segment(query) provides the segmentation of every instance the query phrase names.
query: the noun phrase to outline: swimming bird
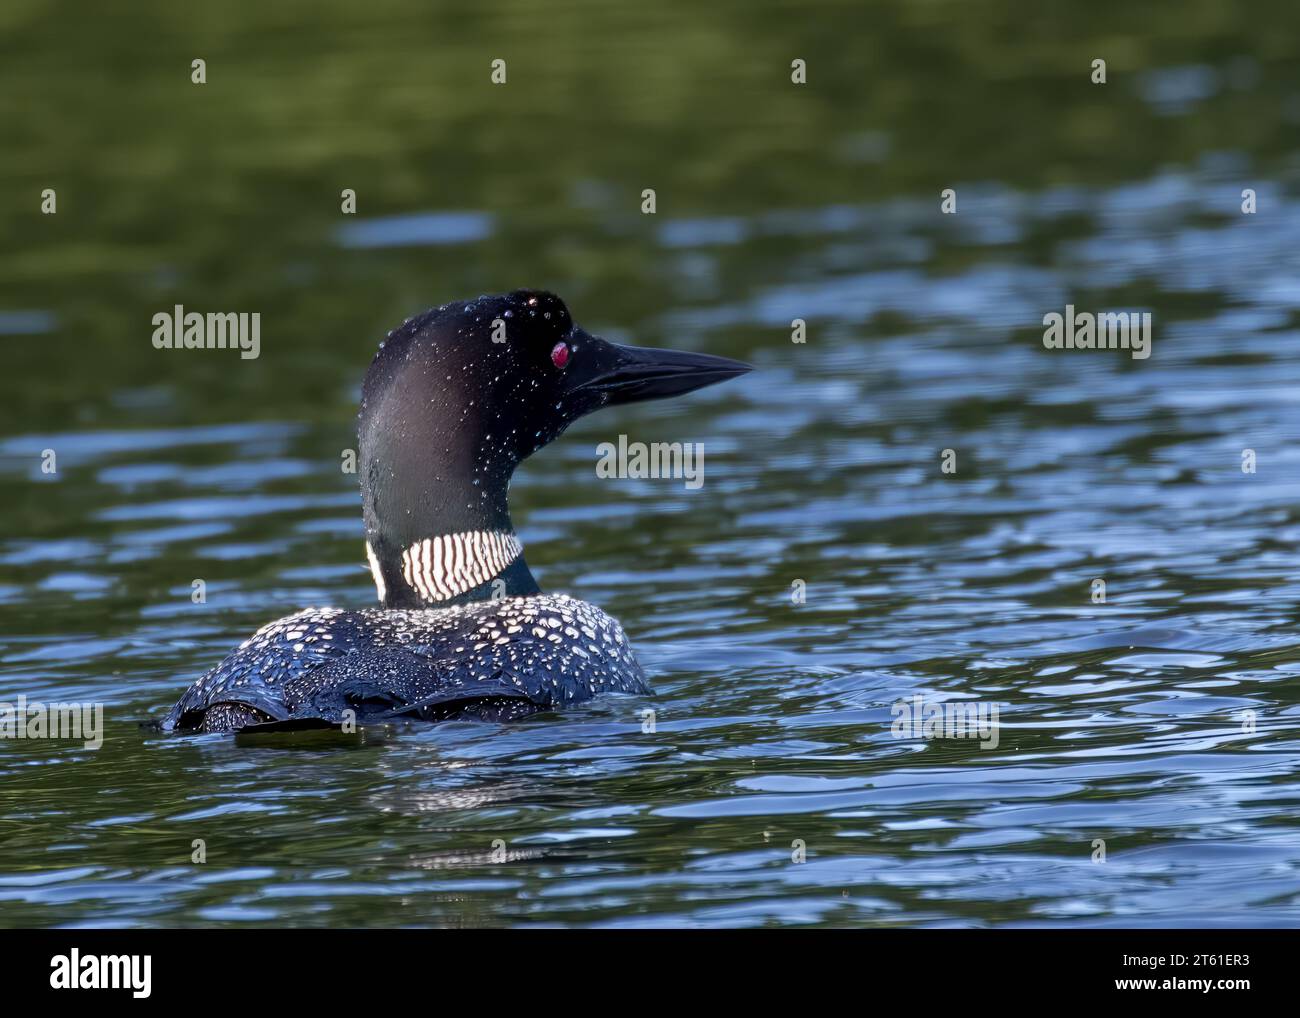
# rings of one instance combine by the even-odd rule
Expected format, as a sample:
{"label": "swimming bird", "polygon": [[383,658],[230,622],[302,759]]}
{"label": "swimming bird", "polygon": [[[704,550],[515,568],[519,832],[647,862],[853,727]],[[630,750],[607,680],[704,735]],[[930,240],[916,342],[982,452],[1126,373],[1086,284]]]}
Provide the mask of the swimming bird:
{"label": "swimming bird", "polygon": [[509,513],[507,491],[515,467],[585,414],[604,407],[681,394],[743,374],[750,366],[720,356],[618,345],[590,334],[574,323],[563,301],[547,291],[524,290],[439,306],[407,321],[382,342],[363,381],[358,430],[365,547],[380,606],[358,610],[310,608],[264,626],[189,688],[161,724],[165,730],[214,732],[326,727],[384,721],[508,720],[586,700],[604,691],[650,692],[621,625],[598,607],[565,595],[543,593],[529,570]]}

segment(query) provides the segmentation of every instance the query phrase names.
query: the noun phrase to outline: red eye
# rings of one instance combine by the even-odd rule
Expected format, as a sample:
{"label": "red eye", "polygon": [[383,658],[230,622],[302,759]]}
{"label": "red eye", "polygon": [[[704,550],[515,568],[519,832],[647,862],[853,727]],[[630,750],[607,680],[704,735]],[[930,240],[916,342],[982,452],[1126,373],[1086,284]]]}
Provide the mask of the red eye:
{"label": "red eye", "polygon": [[566,366],[569,358],[569,347],[563,342],[559,342],[553,348],[551,352],[551,360],[556,367],[562,369]]}

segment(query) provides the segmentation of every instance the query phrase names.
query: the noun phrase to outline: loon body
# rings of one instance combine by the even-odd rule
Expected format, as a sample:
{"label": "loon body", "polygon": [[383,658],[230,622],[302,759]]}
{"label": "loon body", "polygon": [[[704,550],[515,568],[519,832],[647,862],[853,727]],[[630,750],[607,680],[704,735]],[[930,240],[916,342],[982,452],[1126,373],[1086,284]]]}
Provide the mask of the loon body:
{"label": "loon body", "polygon": [[684,393],[744,373],[749,366],[716,356],[613,345],[576,326],[559,297],[535,290],[439,307],[408,321],[381,344],[364,381],[359,419],[360,472],[369,563],[381,607],[358,610],[309,609],[266,625],[189,688],[162,724],[173,731],[214,731],[329,726],[351,721],[480,719],[508,720],[586,700],[603,691],[650,692],[619,622],[592,604],[541,591],[526,564],[508,512],[507,487],[516,465],[580,417],[600,407]]}

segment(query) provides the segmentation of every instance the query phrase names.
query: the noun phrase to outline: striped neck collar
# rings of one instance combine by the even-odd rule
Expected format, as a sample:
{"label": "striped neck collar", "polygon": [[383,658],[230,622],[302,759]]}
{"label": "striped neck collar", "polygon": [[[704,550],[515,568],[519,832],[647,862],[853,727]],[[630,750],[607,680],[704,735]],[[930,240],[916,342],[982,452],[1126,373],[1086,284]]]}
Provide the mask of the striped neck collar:
{"label": "striped neck collar", "polygon": [[[417,601],[428,604],[447,602],[488,583],[508,568],[522,553],[522,546],[514,532],[476,530],[436,536],[412,543],[401,552],[399,582],[404,583]],[[380,562],[371,545],[367,543],[367,555],[381,605],[396,600],[407,601],[409,597],[391,598]]]}

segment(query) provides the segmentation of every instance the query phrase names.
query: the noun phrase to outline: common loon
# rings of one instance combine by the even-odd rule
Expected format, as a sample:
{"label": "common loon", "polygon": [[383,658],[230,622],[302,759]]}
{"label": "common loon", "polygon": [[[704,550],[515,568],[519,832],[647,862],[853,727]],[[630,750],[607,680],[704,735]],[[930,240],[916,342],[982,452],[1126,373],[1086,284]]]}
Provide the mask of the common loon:
{"label": "common loon", "polygon": [[519,462],[561,434],[574,420],[601,407],[681,394],[743,374],[750,366],[719,356],[617,345],[589,334],[574,323],[563,301],[548,292],[525,290],[432,308],[390,333],[377,352],[363,382],[358,431],[366,552],[381,607],[358,610],[309,609],[266,625],[191,686],[161,724],[165,730],[219,732],[320,727],[391,720],[510,719],[588,699],[602,691],[650,692],[620,624],[594,605],[541,591],[524,560],[507,505],[508,483]]}

